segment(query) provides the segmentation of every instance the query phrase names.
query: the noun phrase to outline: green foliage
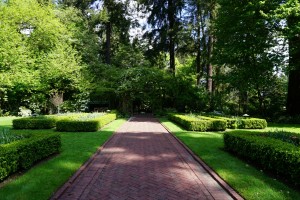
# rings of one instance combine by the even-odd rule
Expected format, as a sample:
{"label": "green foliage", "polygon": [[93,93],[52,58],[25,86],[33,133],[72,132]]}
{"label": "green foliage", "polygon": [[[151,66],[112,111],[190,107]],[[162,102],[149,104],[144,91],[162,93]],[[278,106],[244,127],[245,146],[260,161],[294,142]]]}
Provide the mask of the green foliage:
{"label": "green foliage", "polygon": [[225,149],[231,152],[244,159],[251,161],[259,167],[263,169],[271,172],[285,180],[287,180],[294,185],[298,187],[300,186],[300,152],[299,148],[289,143],[276,139],[270,137],[265,133],[250,132],[248,133],[232,132],[234,133],[224,133],[224,139]]}
{"label": "green foliage", "polygon": [[20,140],[4,145],[0,145],[0,180],[2,180],[11,174],[17,171],[27,169],[37,162],[51,155],[59,152],[61,146],[61,142],[60,135],[56,134],[42,135],[44,134],[27,134],[25,139]]}
{"label": "green foliage", "polygon": [[181,125],[188,130],[197,131],[222,131],[226,130],[226,127],[227,123],[225,120],[210,118],[211,117],[196,116],[192,116],[176,114],[169,114],[168,117],[170,120],[175,122]]}
{"label": "green foliage", "polygon": [[13,122],[13,128],[16,129],[50,129],[55,127],[56,123],[56,122],[55,118],[36,117],[35,117],[31,117],[29,118],[14,119]]}
{"label": "green foliage", "polygon": [[12,134],[9,129],[2,128],[4,129],[0,129],[0,145],[3,144],[11,143],[11,142],[22,139],[25,137],[21,135]]}
{"label": "green foliage", "polygon": [[72,120],[71,119],[67,120],[61,120],[56,123],[56,130],[62,132],[92,132],[97,131],[104,126],[112,121],[116,119],[116,114],[108,114],[92,119],[87,118],[85,119],[76,119],[76,118]]}
{"label": "green foliage", "polygon": [[177,123],[182,126],[188,130],[195,131],[205,131],[207,130],[209,125],[209,121],[207,120],[201,120],[195,117],[188,116],[184,115],[174,114],[170,113],[172,114],[168,114],[168,119]]}
{"label": "green foliage", "polygon": [[236,129],[237,127],[237,123],[238,119],[236,118],[231,118],[219,116],[211,115],[208,116],[214,118],[225,120],[226,120],[227,124],[227,128],[232,129]]}
{"label": "green foliage", "polygon": [[201,116],[196,116],[199,118],[203,120],[208,120],[209,122],[208,132],[209,131],[225,131],[227,127],[227,121],[223,119],[218,119],[209,117]]}
{"label": "green foliage", "polygon": [[251,118],[249,119],[238,119],[237,124],[238,124],[238,128],[241,129],[263,129],[267,127],[267,121],[265,119]]}

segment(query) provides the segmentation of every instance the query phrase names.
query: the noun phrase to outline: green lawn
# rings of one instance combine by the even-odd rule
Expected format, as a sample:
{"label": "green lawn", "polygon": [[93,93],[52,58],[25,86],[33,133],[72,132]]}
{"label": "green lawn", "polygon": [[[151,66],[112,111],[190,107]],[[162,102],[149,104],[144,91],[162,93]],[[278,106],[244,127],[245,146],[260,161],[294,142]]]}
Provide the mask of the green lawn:
{"label": "green lawn", "polygon": [[[261,171],[236,158],[223,150],[223,133],[205,132],[190,132],[182,129],[173,123],[161,118],[162,123],[177,137],[181,140],[197,155],[211,167],[227,182],[246,199],[251,200],[263,199],[264,200],[281,200],[286,199],[291,200],[300,199],[300,192],[294,190],[288,187],[284,184],[266,175]],[[272,130],[276,129],[296,132],[300,133],[300,126],[292,125],[278,126],[275,124],[270,126],[267,130]]]}
{"label": "green lawn", "polygon": [[[62,139],[62,149],[60,154],[50,159],[35,166],[25,173],[14,180],[13,180],[0,189],[0,200],[31,200],[35,199],[38,200],[47,199],[74,174],[87,159],[102,145],[125,120],[119,119],[109,124],[105,128],[98,132],[78,133],[61,133]],[[0,118],[1,122],[1,126],[7,127],[11,124],[11,120]],[[52,130],[33,130],[42,134],[54,131]]]}

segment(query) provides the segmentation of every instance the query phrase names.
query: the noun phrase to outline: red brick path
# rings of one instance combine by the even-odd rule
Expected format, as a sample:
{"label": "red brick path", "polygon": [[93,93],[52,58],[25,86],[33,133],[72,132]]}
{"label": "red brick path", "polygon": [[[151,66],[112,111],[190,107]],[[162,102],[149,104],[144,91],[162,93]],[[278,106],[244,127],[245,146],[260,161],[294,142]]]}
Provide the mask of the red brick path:
{"label": "red brick path", "polygon": [[52,197],[52,199],[75,200],[75,199],[90,200],[107,200],[112,199],[121,200],[125,199],[132,200],[145,200],[149,199],[154,200],[183,199],[217,199],[221,200],[232,199],[232,197],[242,198],[235,193],[233,196],[224,190],[211,176],[191,155],[177,140],[173,138],[161,124],[152,118],[133,117],[120,128],[108,142],[102,150],[98,152]]}

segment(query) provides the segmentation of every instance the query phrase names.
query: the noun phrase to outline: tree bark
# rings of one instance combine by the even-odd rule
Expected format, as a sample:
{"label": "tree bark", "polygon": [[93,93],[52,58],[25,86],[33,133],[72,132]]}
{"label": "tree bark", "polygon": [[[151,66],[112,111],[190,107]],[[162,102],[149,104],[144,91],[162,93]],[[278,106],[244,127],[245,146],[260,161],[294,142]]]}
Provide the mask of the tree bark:
{"label": "tree bark", "polygon": [[213,36],[211,35],[209,36],[208,49],[208,55],[207,72],[207,89],[209,93],[212,93],[213,89],[213,82],[212,78],[213,74],[213,67],[211,63],[212,51],[213,40]]}
{"label": "tree bark", "polygon": [[168,0],[168,16],[169,26],[168,33],[169,41],[169,45],[170,63],[170,69],[171,73],[175,74],[175,40],[174,36],[175,22],[175,6],[173,0]]}
{"label": "tree bark", "polygon": [[[290,69],[297,70],[295,69],[300,69],[300,36],[299,34],[295,34],[295,35],[289,38],[289,63]],[[288,18],[288,25],[292,31],[295,27],[300,20],[300,17],[297,17],[293,16]]]}

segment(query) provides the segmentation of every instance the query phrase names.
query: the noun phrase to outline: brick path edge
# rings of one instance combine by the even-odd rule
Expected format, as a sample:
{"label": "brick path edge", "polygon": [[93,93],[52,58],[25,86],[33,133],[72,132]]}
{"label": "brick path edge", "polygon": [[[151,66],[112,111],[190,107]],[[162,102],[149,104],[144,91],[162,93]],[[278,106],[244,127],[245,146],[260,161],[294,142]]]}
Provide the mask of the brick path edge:
{"label": "brick path edge", "polygon": [[244,200],[244,198],[236,191],[226,182],[210,167],[202,160],[192,151],[179,139],[163,124],[158,120],[158,121],[167,131],[178,143],[184,147],[188,153],[192,156],[194,160],[202,166],[212,177],[233,199],[238,200]]}
{"label": "brick path edge", "polygon": [[72,184],[80,175],[92,162],[96,156],[97,154],[101,153],[102,149],[115,137],[115,133],[118,131],[116,129],[113,134],[104,144],[100,146],[92,156],[76,171],[68,180],[67,184],[65,183],[55,192],[54,193],[49,199],[52,200],[58,200],[64,193]]}

